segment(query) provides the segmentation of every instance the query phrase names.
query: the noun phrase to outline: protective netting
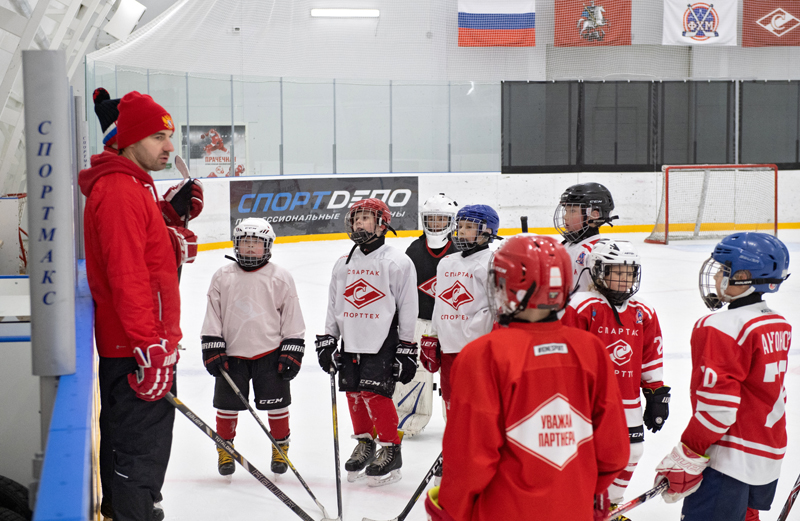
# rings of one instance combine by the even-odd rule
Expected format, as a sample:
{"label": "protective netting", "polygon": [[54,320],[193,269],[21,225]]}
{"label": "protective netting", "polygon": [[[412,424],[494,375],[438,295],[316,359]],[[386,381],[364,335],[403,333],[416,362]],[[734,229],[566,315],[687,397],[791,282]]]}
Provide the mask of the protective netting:
{"label": "protective netting", "polygon": [[664,166],[662,195],[656,224],[646,242],[661,243],[679,239],[704,239],[721,238],[737,231],[756,231],[766,233],[777,233],[777,168],[772,165],[694,165],[690,166]]}
{"label": "protective netting", "polygon": [[281,77],[444,81],[565,80],[800,79],[800,7],[796,1],[782,6],[763,0],[731,0],[711,3],[662,0],[373,0],[365,7],[380,9],[377,18],[312,18],[311,7],[321,7],[316,0],[179,0],[170,9],[126,39],[90,55],[88,60],[164,71]]}

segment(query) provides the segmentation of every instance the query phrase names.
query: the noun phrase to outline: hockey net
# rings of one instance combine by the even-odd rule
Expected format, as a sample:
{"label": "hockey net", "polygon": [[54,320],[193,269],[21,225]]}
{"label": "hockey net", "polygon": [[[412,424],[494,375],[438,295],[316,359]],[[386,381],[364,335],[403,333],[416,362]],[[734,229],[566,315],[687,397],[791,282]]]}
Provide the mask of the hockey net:
{"label": "hockey net", "polygon": [[710,239],[721,238],[737,231],[757,231],[777,235],[777,166],[770,164],[745,164],[741,165],[679,165],[663,167],[663,187],[658,215],[653,231],[645,241],[649,243],[668,244],[670,240],[689,239]]}

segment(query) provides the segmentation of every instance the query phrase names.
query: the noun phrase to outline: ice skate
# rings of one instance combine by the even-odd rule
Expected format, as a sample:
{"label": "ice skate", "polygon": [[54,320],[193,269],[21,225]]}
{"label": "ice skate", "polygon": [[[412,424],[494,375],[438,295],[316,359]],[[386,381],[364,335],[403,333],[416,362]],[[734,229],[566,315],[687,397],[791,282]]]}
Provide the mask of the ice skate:
{"label": "ice skate", "polygon": [[376,444],[370,434],[362,434],[353,437],[358,440],[358,444],[355,448],[351,456],[344,465],[348,473],[347,482],[354,482],[366,476],[364,469],[375,459],[376,453]]}
{"label": "ice skate", "polygon": [[401,446],[397,444],[378,442],[381,446],[375,459],[366,469],[365,473],[369,478],[368,486],[373,487],[382,486],[399,481],[402,477],[400,470],[402,466]]}
{"label": "ice skate", "polygon": [[[220,475],[225,476],[229,476],[233,474],[235,470],[235,463],[231,455],[221,448],[217,447],[218,455],[218,470]],[[229,442],[232,448],[233,444],[230,440]]]}
{"label": "ice skate", "polygon": [[160,502],[154,503],[152,521],[164,521],[165,517],[164,511]]}
{"label": "ice skate", "polygon": [[[284,457],[279,452],[273,444],[272,449],[272,458],[271,469],[274,474],[284,474],[288,469],[288,465]],[[280,446],[284,453],[288,455],[289,447],[289,439],[288,436],[281,440],[276,440],[278,445]]]}
{"label": "ice skate", "polygon": [[[113,521],[113,512],[110,505],[110,502],[105,502],[105,501],[101,503],[101,513],[103,521]],[[152,516],[152,521],[162,521],[165,519],[165,515],[162,506],[160,502],[156,502],[153,507]]]}

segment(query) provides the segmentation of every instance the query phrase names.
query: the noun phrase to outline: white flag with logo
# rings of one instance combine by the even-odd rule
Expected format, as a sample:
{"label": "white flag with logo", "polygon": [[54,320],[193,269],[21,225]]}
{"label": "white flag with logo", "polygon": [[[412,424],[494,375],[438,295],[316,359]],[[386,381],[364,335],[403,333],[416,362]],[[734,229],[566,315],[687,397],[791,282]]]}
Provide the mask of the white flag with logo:
{"label": "white flag with logo", "polygon": [[735,46],[737,42],[737,0],[714,0],[707,2],[695,2],[684,0],[664,0],[663,30],[662,45],[722,45]]}

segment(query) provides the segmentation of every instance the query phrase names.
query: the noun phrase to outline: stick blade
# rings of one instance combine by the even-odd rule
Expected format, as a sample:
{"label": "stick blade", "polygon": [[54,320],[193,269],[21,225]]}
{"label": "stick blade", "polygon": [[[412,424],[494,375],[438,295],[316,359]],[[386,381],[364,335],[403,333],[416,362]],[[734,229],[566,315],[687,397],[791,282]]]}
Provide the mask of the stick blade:
{"label": "stick blade", "polygon": [[183,177],[185,179],[189,179],[190,175],[189,170],[186,164],[180,155],[175,155],[175,164],[177,168]]}

